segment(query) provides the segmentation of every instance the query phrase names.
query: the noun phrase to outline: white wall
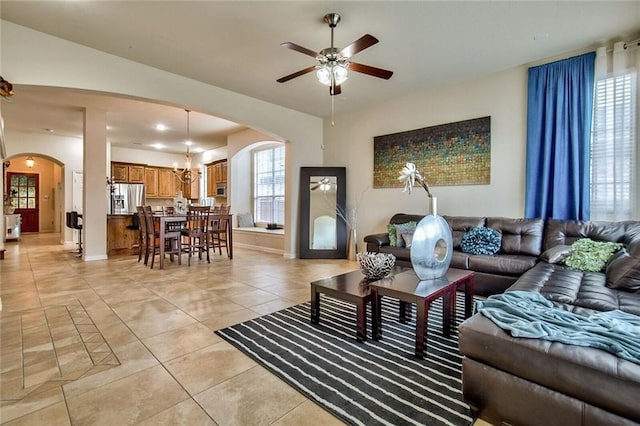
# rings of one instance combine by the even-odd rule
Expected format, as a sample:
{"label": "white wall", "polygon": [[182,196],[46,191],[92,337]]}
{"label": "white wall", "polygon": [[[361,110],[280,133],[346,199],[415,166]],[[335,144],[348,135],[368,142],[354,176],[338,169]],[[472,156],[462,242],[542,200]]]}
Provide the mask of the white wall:
{"label": "white wall", "polygon": [[331,126],[330,120],[325,120],[324,131],[325,139],[324,166],[347,166],[347,205],[353,205],[356,198],[362,196],[358,214],[358,234],[360,242],[367,234],[385,231],[389,218],[396,212],[423,214],[429,213],[426,194],[422,188],[418,188],[409,196],[400,189],[373,189],[373,138],[377,136],[480,117],[491,116],[491,183],[487,185],[441,186],[431,188],[434,196],[438,197],[439,214],[478,216],[490,216],[523,217],[524,211],[526,120],[526,95],[527,67],[518,67],[475,80],[436,88],[398,99],[351,114],[335,117],[335,126]]}
{"label": "white wall", "polygon": [[[279,140],[287,141],[289,148],[287,160],[288,167],[293,173],[303,165],[322,163],[321,151],[323,126],[320,118],[299,112],[143,65],[76,44],[5,21],[0,21],[0,37],[3,75],[10,76],[13,84],[40,85],[102,91],[112,93],[139,97],[179,105],[187,105],[204,112],[208,112],[264,132]],[[285,242],[285,254],[291,256],[295,253],[297,229],[298,205],[298,181],[290,178],[287,182],[286,221],[294,228]],[[85,179],[104,182],[105,170],[92,170],[85,170]],[[7,141],[7,155],[13,155],[21,149]],[[90,195],[96,188],[85,187],[85,194]],[[40,152],[39,147],[32,152]],[[82,148],[78,152],[81,156]]]}
{"label": "white wall", "polygon": [[[158,167],[173,167],[175,162],[180,167],[184,167],[184,154],[176,154],[157,151],[149,151],[111,146],[111,157],[110,161],[117,162],[121,162],[145,164]],[[199,163],[194,161],[194,166]]]}

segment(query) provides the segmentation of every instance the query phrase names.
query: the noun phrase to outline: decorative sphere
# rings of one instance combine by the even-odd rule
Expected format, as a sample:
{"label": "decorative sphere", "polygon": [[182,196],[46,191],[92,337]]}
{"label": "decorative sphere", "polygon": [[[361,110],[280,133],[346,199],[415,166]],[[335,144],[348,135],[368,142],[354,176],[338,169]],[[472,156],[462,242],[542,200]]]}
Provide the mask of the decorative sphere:
{"label": "decorative sphere", "polygon": [[392,270],[395,264],[396,257],[392,254],[386,253],[362,252],[364,253],[357,253],[356,257],[362,272],[368,280],[372,281],[381,279],[387,276]]}

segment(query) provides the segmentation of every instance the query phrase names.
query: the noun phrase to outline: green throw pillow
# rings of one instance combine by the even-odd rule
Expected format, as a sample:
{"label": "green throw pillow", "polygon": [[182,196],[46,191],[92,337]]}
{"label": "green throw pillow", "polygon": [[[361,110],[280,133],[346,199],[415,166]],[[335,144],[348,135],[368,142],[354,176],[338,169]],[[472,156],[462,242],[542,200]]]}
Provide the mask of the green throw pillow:
{"label": "green throw pillow", "polygon": [[388,236],[389,235],[390,246],[394,247],[397,246],[397,239],[396,224],[391,224],[391,223],[387,225]]}
{"label": "green throw pillow", "polygon": [[588,238],[584,238],[576,241],[572,244],[573,252],[568,257],[564,259],[564,264],[569,267],[580,271],[599,272],[604,270],[608,262],[618,250],[622,248],[624,244],[618,243],[594,241]]}

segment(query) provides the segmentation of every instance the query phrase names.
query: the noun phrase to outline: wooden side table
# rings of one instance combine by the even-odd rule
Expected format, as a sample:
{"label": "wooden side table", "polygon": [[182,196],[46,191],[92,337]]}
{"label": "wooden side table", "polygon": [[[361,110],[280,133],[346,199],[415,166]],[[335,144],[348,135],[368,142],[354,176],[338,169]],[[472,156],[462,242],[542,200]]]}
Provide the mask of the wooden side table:
{"label": "wooden side table", "polygon": [[[359,270],[311,282],[311,323],[318,324],[320,320],[320,292],[356,305],[357,329],[356,335],[357,341],[362,342],[366,341],[367,337],[366,328],[367,321],[366,314],[366,304],[371,302],[371,294],[368,282]],[[374,336],[377,331],[373,325],[372,332]]]}
{"label": "wooden side table", "polygon": [[450,268],[444,278],[420,281],[412,270],[388,277],[382,280],[370,283],[372,302],[372,330],[377,331],[373,335],[373,340],[382,339],[381,297],[386,296],[399,299],[401,304],[399,320],[404,323],[410,315],[410,304],[415,304],[417,308],[416,323],[415,355],[422,359],[424,355],[424,346],[427,339],[427,333],[428,313],[431,303],[439,297],[443,297],[443,335],[450,336],[452,321],[455,325],[455,294],[457,289],[464,286],[466,295],[465,312],[471,312],[473,300],[473,290],[474,272]]}

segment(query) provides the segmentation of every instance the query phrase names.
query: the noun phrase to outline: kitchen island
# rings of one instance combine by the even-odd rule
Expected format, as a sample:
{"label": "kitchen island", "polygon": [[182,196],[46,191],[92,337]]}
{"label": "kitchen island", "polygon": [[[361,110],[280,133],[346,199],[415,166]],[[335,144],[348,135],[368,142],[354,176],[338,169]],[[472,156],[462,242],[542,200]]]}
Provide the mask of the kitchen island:
{"label": "kitchen island", "polygon": [[107,252],[108,256],[122,254],[137,254],[138,250],[139,232],[133,225],[137,225],[137,219],[135,224],[133,214],[107,214]]}

